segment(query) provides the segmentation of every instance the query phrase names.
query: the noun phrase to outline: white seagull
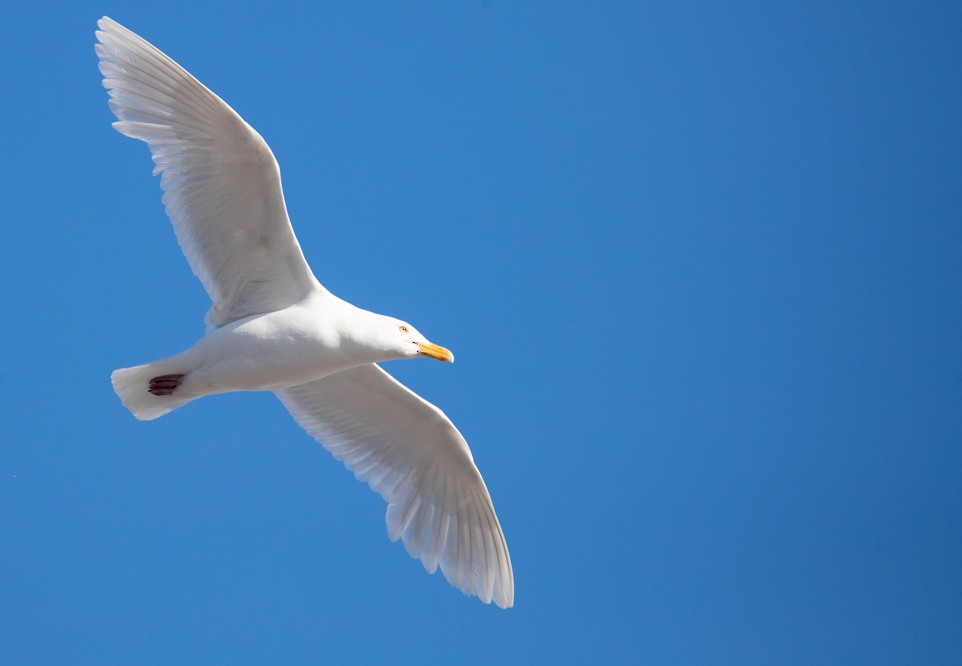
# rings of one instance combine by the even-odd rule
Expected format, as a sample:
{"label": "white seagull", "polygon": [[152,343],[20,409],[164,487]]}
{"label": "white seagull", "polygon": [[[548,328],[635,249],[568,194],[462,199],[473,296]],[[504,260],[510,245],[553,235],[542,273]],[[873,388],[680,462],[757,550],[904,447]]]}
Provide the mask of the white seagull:
{"label": "white seagull", "polygon": [[433,574],[439,565],[447,580],[463,592],[504,608],[513,606],[513,575],[507,546],[487,489],[463,437],[443,412],[393,379],[375,363],[422,356],[452,362],[452,352],[431,342],[405,321],[363,310],[333,295],[316,280],[300,249],[286,211],[277,162],[264,139],[229,106],[159,49],[106,16],[98,22],[96,51],[119,133],[147,142],[164,192],[163,201],[183,253],[211,299],[205,336],[184,352],[151,363],[113,371],[111,381],[122,402],[139,420],[155,419],[201,396],[232,391],[273,390],[299,424],[387,502],[386,522],[390,540],[402,539],[407,551]]}

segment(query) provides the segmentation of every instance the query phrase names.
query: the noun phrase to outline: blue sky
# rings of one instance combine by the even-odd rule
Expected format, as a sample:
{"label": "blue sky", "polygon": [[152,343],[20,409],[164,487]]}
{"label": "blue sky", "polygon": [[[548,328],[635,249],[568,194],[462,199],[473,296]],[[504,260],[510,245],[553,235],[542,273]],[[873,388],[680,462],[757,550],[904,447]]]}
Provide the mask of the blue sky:
{"label": "blue sky", "polygon": [[[0,244],[3,431],[0,437],[0,650],[8,663],[498,663],[809,664],[948,663],[962,661],[962,104],[962,11],[955,3],[510,3],[499,0],[465,3],[93,3],[82,0],[66,7],[40,1],[6,11],[3,199],[7,243]],[[447,412],[467,437],[491,492],[512,553],[517,606],[506,612],[463,596],[386,539],[382,502],[298,428],[271,394],[208,397],[153,423],[135,422],[109,387],[109,371],[178,352],[200,336],[207,299],[175,244],[145,146],[114,133],[93,50],[95,20],[106,13],[158,45],[227,101],[265,137],[279,159],[293,225],[318,278],[335,293],[363,307],[404,318],[457,355],[456,365],[395,361],[386,369]]]}

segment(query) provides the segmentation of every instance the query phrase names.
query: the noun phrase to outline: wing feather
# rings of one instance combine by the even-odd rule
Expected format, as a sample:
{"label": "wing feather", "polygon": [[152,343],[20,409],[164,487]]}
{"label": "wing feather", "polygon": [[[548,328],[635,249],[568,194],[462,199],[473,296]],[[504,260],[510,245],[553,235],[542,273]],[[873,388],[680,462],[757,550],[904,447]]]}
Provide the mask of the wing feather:
{"label": "wing feather", "polygon": [[447,580],[465,593],[506,608],[513,605],[513,576],[508,550],[488,492],[464,438],[441,411],[393,379],[376,365],[363,365],[319,380],[276,392],[296,421],[387,502],[386,521],[390,540],[402,540],[410,556],[420,559],[427,572],[434,573],[439,565]]}
{"label": "wing feather", "polygon": [[98,22],[96,50],[118,132],[147,143],[155,164],[154,175],[160,174],[165,209],[172,222],[179,243],[195,275],[200,279],[213,303],[207,315],[208,326],[217,327],[248,315],[277,310],[300,300],[314,289],[322,289],[305,261],[287,215],[277,162],[265,141],[234,110],[160,50],[106,16]]}

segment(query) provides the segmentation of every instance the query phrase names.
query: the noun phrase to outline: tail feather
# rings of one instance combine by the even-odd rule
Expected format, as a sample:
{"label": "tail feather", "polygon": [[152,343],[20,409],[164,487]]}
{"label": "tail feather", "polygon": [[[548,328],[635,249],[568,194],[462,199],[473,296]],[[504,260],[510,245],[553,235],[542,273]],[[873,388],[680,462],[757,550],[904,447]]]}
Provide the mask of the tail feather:
{"label": "tail feather", "polygon": [[177,395],[176,391],[171,395],[155,395],[149,392],[149,383],[152,378],[173,372],[166,359],[128,368],[117,369],[111,375],[111,380],[114,390],[124,405],[137,419],[144,420],[155,419],[193,400],[196,396],[187,396]]}

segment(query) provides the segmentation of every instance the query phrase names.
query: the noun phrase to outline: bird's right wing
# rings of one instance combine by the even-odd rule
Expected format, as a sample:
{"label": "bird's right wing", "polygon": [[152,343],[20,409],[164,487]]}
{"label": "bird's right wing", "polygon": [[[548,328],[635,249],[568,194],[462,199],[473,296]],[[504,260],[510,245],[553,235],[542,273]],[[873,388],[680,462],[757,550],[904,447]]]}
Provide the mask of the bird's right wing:
{"label": "bird's right wing", "polygon": [[121,133],[147,142],[160,177],[165,207],[185,256],[214,303],[207,315],[207,325],[217,327],[246,316],[280,309],[303,298],[311,289],[322,289],[307,265],[288,218],[282,191],[278,165],[265,141],[235,111],[159,49],[106,16],[98,22],[96,51],[113,112],[119,120],[113,125]]}
{"label": "bird's right wing", "polygon": [[447,580],[465,593],[505,608],[512,606],[514,593],[513,575],[507,546],[488,492],[465,440],[443,412],[402,385],[374,364],[356,367],[309,383],[275,392],[298,423],[388,503],[386,519],[390,540],[402,539],[410,555],[420,559],[428,573],[434,573],[439,564]]}

